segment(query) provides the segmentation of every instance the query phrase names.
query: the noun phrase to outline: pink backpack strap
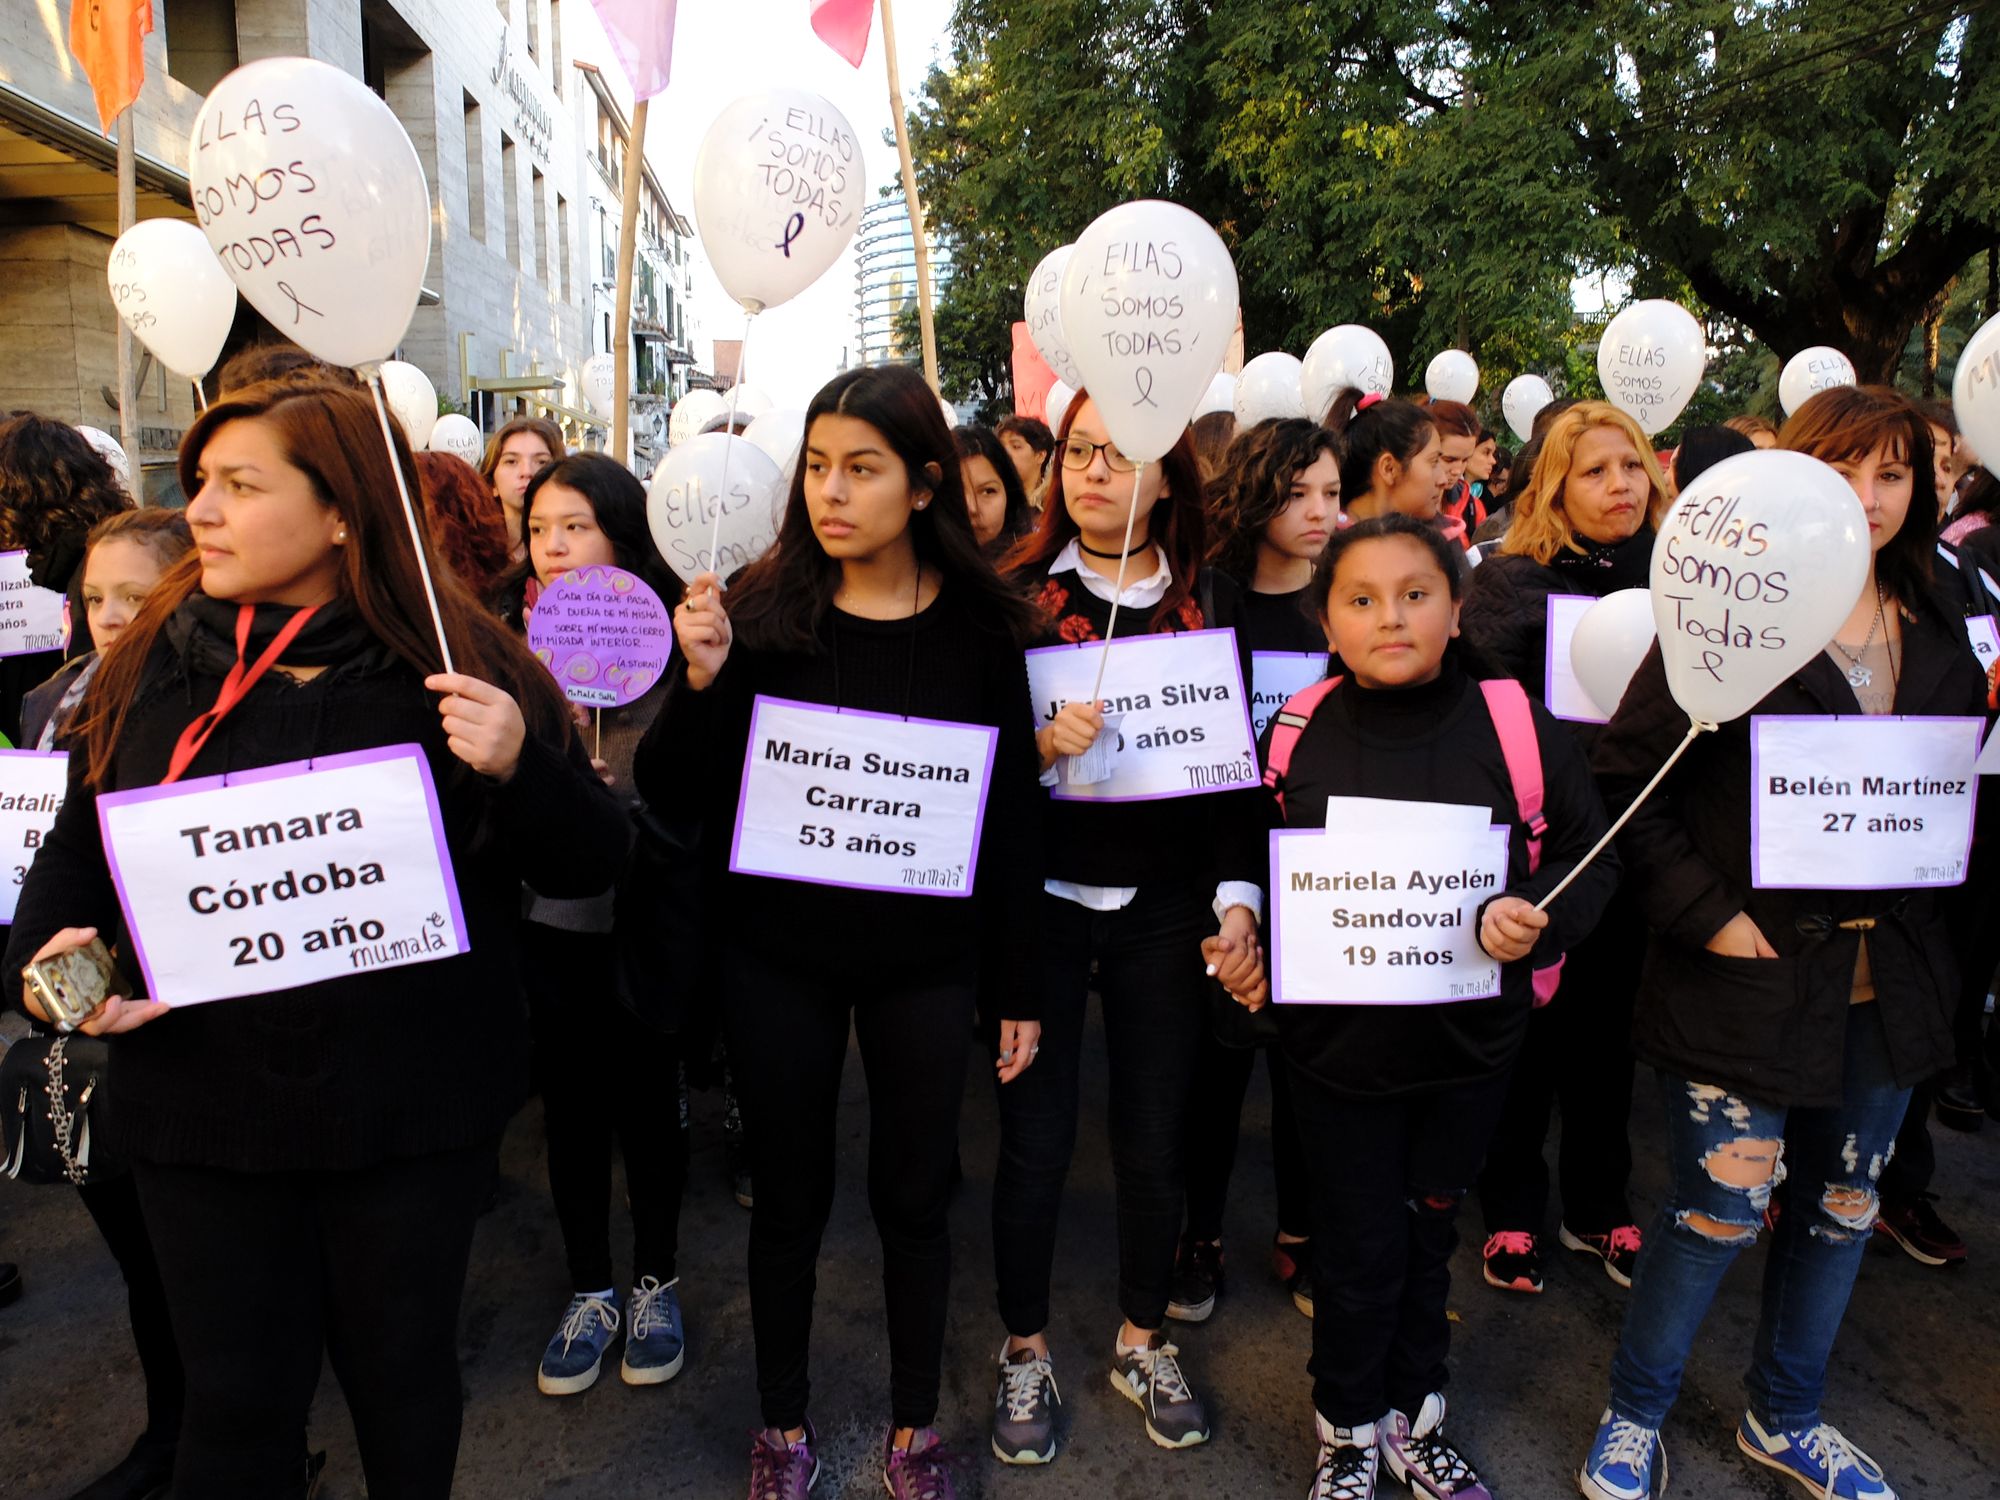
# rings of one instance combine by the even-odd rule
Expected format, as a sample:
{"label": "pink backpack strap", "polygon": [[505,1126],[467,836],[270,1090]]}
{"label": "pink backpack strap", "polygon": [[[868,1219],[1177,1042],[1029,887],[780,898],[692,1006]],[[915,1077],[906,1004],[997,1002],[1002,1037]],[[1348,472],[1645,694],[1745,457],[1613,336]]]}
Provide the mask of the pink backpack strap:
{"label": "pink backpack strap", "polygon": [[1341,681],[1340,677],[1331,677],[1310,685],[1291,696],[1272,720],[1271,741],[1262,783],[1274,791],[1282,814],[1284,810],[1284,792],[1280,783],[1288,770],[1291,758],[1304,729],[1322,702]]}
{"label": "pink backpack strap", "polygon": [[1544,835],[1548,827],[1544,812],[1544,786],[1542,762],[1529,699],[1521,684],[1513,679],[1488,679],[1480,683],[1501,747],[1515,797],[1518,815],[1528,831],[1528,854],[1530,874],[1539,869]]}

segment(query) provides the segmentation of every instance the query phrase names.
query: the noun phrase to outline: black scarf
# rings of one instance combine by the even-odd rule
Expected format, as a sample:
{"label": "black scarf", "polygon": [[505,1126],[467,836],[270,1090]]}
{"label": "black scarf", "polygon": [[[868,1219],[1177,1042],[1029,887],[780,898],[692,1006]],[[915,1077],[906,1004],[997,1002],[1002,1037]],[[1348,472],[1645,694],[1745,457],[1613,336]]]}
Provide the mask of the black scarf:
{"label": "black scarf", "polygon": [[1575,539],[1576,551],[1565,550],[1554,559],[1553,567],[1572,578],[1583,592],[1599,597],[1626,589],[1648,587],[1650,580],[1650,562],[1655,536],[1650,526],[1643,526],[1635,535],[1621,542],[1608,544],[1594,542],[1579,535]]}
{"label": "black scarf", "polygon": [[[284,665],[344,667],[368,672],[386,664],[394,657],[389,648],[372,635],[349,601],[336,600],[319,608],[284,653]],[[164,635],[191,675],[225,677],[237,661],[236,630],[240,605],[196,592],[183,601],[164,626]],[[255,614],[245,659],[254,661],[298,611],[291,605],[260,604],[253,606]]]}

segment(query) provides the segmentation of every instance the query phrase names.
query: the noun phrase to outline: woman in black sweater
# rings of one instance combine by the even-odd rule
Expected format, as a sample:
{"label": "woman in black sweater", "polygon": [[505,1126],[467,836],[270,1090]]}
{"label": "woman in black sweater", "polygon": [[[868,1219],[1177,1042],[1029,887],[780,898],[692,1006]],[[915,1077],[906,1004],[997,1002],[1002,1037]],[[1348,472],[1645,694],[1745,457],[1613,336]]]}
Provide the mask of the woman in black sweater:
{"label": "woman in black sweater", "polygon": [[[1591,863],[1545,913],[1532,908],[1572,870],[1606,827],[1603,809],[1579,749],[1553,718],[1503,683],[1522,713],[1513,734],[1496,718],[1495,700],[1458,647],[1459,575],[1456,543],[1425,522],[1392,514],[1341,531],[1322,556],[1314,583],[1339,682],[1305,714],[1292,709],[1268,733],[1264,828],[1319,830],[1338,849],[1341,828],[1327,825],[1329,796],[1468,805],[1507,834],[1504,886],[1476,908],[1478,950],[1498,963],[1497,994],[1447,1002],[1366,1004],[1298,993],[1282,967],[1270,977],[1281,1039],[1312,1179],[1314,1283],[1313,1401],[1320,1454],[1313,1495],[1324,1500],[1373,1500],[1379,1464],[1422,1495],[1486,1496],[1475,1471],[1444,1435],[1449,1276],[1457,1211],[1486,1150],[1528,1022],[1534,971],[1585,937],[1618,879],[1615,859]],[[1521,817],[1529,755],[1541,783],[1541,817],[1532,825]],[[1365,940],[1394,951],[1410,940],[1393,933]],[[1278,733],[1296,736],[1281,752]]]}
{"label": "woman in black sweater", "polygon": [[[806,1405],[816,1257],[834,1193],[835,1115],[852,1014],[870,1087],[869,1197],[883,1245],[893,1420],[884,1478],[896,1500],[950,1496],[950,1470],[934,1429],[951,1267],[947,1217],[969,1032],[982,970],[1002,1005],[997,1076],[1007,1085],[1033,1061],[1038,1036],[1034,914],[1040,866],[1031,708],[1021,650],[1035,617],[984,560],[970,526],[955,449],[932,391],[906,366],[849,371],[822,388],[807,411],[805,443],[776,543],[724,593],[713,574],[696,579],[675,618],[681,658],[663,710],[635,758],[638,789],[654,809],[699,817],[716,875],[712,911],[725,954],[724,1017],[756,1173],[748,1268],[764,1428],[752,1446],[752,1493],[803,1496],[819,1465]],[[990,730],[984,815],[940,816],[949,794],[918,765],[857,779],[873,763],[863,739],[882,718],[899,719],[897,754]],[[977,851],[960,869],[933,852],[969,836]],[[869,865],[861,860],[885,842],[897,853]]]}
{"label": "woman in black sweater", "polygon": [[[212,406],[188,431],[180,467],[198,554],[172,570],[108,653],[82,708],[66,802],[25,883],[9,950],[9,968],[81,946],[99,929],[132,961],[142,937],[127,930],[98,823],[99,795],[350,752],[415,745],[429,767],[470,951],[186,1008],[130,997],[109,998],[84,1029],[113,1036],[101,1147],[132,1164],[187,1371],[187,1398],[174,1487],[189,1496],[262,1498],[303,1492],[303,1428],[323,1356],[330,1353],[353,1415],[371,1494],[439,1498],[450,1492],[461,1415],[455,1327],[474,1220],[492,1188],[498,1135],[527,1090],[526,1033],[514,936],[520,881],[579,897],[597,891],[623,860],[628,827],[583,756],[548,674],[443,573],[437,574],[444,624],[463,672],[443,673],[376,415],[365,395],[350,390],[253,388]],[[146,849],[124,848],[119,863],[131,891],[146,886]],[[399,436],[394,461],[415,473]]]}
{"label": "woman in black sweater", "polygon": [[[1214,531],[1211,565],[1240,587],[1236,631],[1251,661],[1252,732],[1259,732],[1292,691],[1325,674],[1326,640],[1309,598],[1314,564],[1333,532],[1341,509],[1340,440],[1327,429],[1305,419],[1270,419],[1237,433],[1208,484],[1208,503]],[[1212,1034],[1205,1039],[1189,1113],[1186,1149],[1187,1215],[1168,1314],[1183,1321],[1202,1321],[1211,1313],[1224,1288],[1222,1222],[1238,1141],[1242,1109],[1258,1049],[1235,1035],[1230,1046]],[[1285,1071],[1273,1049],[1269,1053],[1272,1096],[1272,1151],[1278,1203],[1271,1264],[1300,1311],[1311,1317],[1309,1189]]]}
{"label": "woman in black sweater", "polygon": [[[1919,409],[1888,389],[1847,387],[1818,393],[1788,420],[1780,442],[1839,468],[1861,499],[1875,550],[1859,597],[1831,643],[1744,716],[1698,738],[1620,837],[1631,886],[1652,929],[1631,1029],[1637,1055],[1658,1067],[1669,1135],[1671,1189],[1646,1240],[1611,1373],[1611,1394],[1580,1484],[1594,1500],[1646,1495],[1664,1459],[1659,1430],[1678,1393],[1687,1357],[1725,1272],[1760,1232],[1780,1180],[1791,1185],[1764,1267],[1763,1311],[1736,1441],[1746,1456],[1822,1494],[1881,1500],[1894,1495],[1879,1466],[1820,1417],[1830,1353],[1878,1211],[1877,1184],[1914,1085],[1951,1064],[1956,980],[1942,886],[1902,884],[1904,864],[1868,866],[1869,846],[1835,838],[1864,816],[1923,815],[1934,831],[1970,833],[1970,807],[1876,803],[1857,812],[1833,759],[1864,732],[1891,773],[1935,719],[1983,714],[1985,687],[1962,622],[1932,591],[1934,506],[1929,432]],[[1657,648],[1645,659],[1594,753],[1597,774],[1614,804],[1631,800],[1687,733]],[[1833,717],[1855,722],[1814,742],[1811,792],[1756,761],[1760,737]],[[1788,807],[1811,826],[1812,868],[1834,886],[1807,886],[1794,856],[1758,880]]]}
{"label": "woman in black sweater", "polygon": [[[1533,1017],[1479,1185],[1487,1235],[1483,1251],[1484,1280],[1495,1288],[1531,1294],[1543,1290],[1542,1234],[1549,1193],[1549,1171],[1543,1155],[1552,1109],[1561,1101],[1561,1244],[1599,1259],[1613,1282],[1627,1287],[1642,1239],[1625,1195],[1631,1171],[1629,1021],[1636,979],[1631,957],[1644,941],[1644,924],[1632,900],[1615,898],[1587,940],[1565,956],[1560,989]],[[1467,639],[1539,700],[1545,692],[1551,651],[1568,652],[1568,636],[1551,641],[1552,600],[1647,587],[1655,530],[1669,497],[1649,444],[1635,422],[1606,402],[1586,401],[1568,408],[1546,430],[1532,476],[1514,504],[1514,521],[1496,553],[1474,570],[1467,587],[1463,626]],[[1586,756],[1601,726],[1569,717],[1567,727]]]}
{"label": "woman in black sweater", "polygon": [[[1183,1199],[1182,1155],[1194,1066],[1210,1022],[1198,945],[1221,925],[1246,949],[1253,944],[1258,902],[1254,867],[1223,887],[1224,818],[1249,792],[1190,792],[1169,798],[1121,801],[1048,799],[1046,880],[1037,921],[1044,936],[1043,1063],[1028,1080],[1001,1095],[1001,1151],[993,1209],[999,1304],[1007,1332],[996,1395],[993,1448],[1002,1461],[1038,1465],[1054,1458],[1057,1392],[1048,1340],[1050,1282],[1063,1187],[1074,1147],[1086,1002],[1094,970],[1107,1032],[1112,1147],[1118,1196],[1120,1325],[1112,1353],[1113,1386],[1141,1407],[1151,1441],[1173,1449],[1207,1441],[1207,1416],[1162,1331],[1170,1296]],[[1118,451],[1093,400],[1081,392],[1066,411],[1041,523],[1007,558],[1007,571],[1038,598],[1060,644],[1103,641],[1117,595],[1116,639],[1232,627],[1237,588],[1206,567],[1201,476],[1187,434],[1157,463],[1137,464]],[[1071,700],[1037,734],[1045,781],[1054,783],[1059,758],[1086,753],[1106,727],[1101,705]],[[1113,649],[1108,670],[1114,696],[1131,688]],[[1232,642],[1245,681],[1241,639]],[[1124,737],[1145,726],[1135,713]]]}

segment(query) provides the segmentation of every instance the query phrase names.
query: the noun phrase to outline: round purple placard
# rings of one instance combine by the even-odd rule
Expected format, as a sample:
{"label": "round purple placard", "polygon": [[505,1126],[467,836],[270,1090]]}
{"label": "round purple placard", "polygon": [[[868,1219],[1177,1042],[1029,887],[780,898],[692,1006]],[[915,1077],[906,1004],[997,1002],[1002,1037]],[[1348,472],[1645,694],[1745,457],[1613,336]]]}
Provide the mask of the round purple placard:
{"label": "round purple placard", "polygon": [[632,572],[610,566],[591,566],[567,573],[543,590],[530,615],[527,633],[529,648],[551,670],[568,700],[592,707],[619,707],[637,699],[658,681],[672,646],[670,614],[653,588]]}

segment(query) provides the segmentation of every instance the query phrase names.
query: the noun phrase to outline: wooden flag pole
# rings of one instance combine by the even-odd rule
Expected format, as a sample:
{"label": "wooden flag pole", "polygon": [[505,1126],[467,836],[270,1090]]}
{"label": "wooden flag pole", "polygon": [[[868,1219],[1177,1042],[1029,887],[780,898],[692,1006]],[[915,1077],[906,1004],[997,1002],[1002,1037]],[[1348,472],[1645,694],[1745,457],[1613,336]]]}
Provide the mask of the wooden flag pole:
{"label": "wooden flag pole", "polygon": [[891,0],[879,0],[891,105],[900,160],[901,177],[914,244],[923,367],[926,381],[942,396],[938,365],[929,256],[924,214],[916,180],[901,88]]}
{"label": "wooden flag pole", "polygon": [[[144,505],[144,486],[140,482],[136,413],[137,397],[134,374],[133,335],[123,316],[117,318],[117,383],[119,414],[119,438],[133,467],[132,482],[136,487],[135,502]],[[132,111],[129,106],[118,115],[116,149],[117,215],[120,236],[133,227],[136,220],[136,185]]]}
{"label": "wooden flag pole", "polygon": [[617,258],[611,350],[614,360],[614,392],[609,451],[621,463],[629,464],[628,429],[631,398],[630,379],[630,315],[637,230],[644,163],[644,143],[650,100],[639,98],[634,107],[623,172],[621,220]]}

